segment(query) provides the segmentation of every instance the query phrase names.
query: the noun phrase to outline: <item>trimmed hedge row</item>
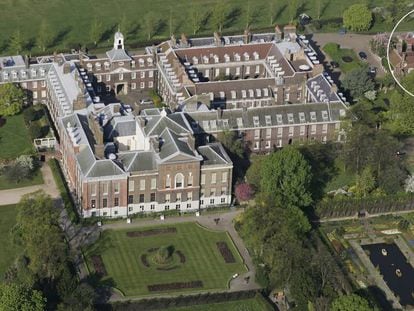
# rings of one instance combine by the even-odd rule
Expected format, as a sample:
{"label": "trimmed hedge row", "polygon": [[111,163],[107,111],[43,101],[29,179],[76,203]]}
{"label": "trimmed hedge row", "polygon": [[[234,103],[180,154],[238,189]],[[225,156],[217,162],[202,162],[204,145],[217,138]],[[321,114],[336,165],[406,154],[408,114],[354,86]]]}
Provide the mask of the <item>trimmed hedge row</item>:
{"label": "trimmed hedge row", "polygon": [[377,214],[389,212],[404,211],[414,209],[414,197],[412,194],[402,194],[389,195],[382,197],[352,198],[330,199],[319,202],[315,208],[316,214],[319,218],[331,218],[355,216],[359,212],[367,212],[370,214]]}
{"label": "trimmed hedge row", "polygon": [[229,292],[217,293],[207,293],[183,296],[184,295],[168,298],[162,298],[144,299],[136,301],[117,302],[98,305],[97,308],[104,311],[130,311],[143,310],[147,311],[162,310],[168,310],[168,308],[177,307],[181,307],[199,305],[216,303],[249,299],[257,297],[262,303],[263,307],[270,311],[274,309],[265,299],[261,293],[257,291],[252,290],[250,291]]}
{"label": "trimmed hedge row", "polygon": [[57,159],[49,159],[48,163],[51,169],[56,183],[61,195],[65,208],[67,212],[68,216],[72,223],[78,224],[80,219],[74,203],[71,196],[69,194],[69,190],[66,181]]}

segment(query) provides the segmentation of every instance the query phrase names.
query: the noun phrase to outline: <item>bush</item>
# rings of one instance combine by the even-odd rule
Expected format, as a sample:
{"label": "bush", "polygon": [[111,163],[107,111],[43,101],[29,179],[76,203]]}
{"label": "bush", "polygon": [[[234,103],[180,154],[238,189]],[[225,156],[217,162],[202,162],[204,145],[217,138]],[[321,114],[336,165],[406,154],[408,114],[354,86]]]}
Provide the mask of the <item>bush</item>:
{"label": "bush", "polygon": [[49,159],[48,163],[51,169],[56,183],[60,192],[64,205],[66,211],[71,222],[75,224],[79,223],[79,216],[77,212],[76,207],[73,201],[71,196],[69,194],[69,190],[66,183],[65,179],[58,162],[56,159]]}
{"label": "bush", "polygon": [[32,140],[36,139],[41,138],[43,134],[41,126],[37,123],[31,123],[31,124],[29,128],[30,133]]}

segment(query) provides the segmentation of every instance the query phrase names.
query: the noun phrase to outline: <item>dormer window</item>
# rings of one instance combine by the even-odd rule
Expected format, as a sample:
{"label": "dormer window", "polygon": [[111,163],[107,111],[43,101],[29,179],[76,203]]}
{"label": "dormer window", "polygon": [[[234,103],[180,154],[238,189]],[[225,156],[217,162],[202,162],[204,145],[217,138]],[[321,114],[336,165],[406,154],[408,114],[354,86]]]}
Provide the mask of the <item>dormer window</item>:
{"label": "dormer window", "polygon": [[302,112],[299,113],[299,118],[301,123],[305,123],[306,121],[305,116],[306,115]]}
{"label": "dormer window", "polygon": [[88,63],[87,66],[87,68],[90,72],[92,69],[92,65],[93,67],[92,63]]}
{"label": "dormer window", "polygon": [[244,52],[244,57],[245,61],[248,61],[250,58],[249,54],[246,52],[245,54]]}
{"label": "dormer window", "polygon": [[317,121],[316,116],[316,112],[310,112],[310,117],[312,122],[316,122]]}
{"label": "dormer window", "polygon": [[131,67],[134,68],[135,68],[136,63],[135,63],[134,59],[132,62],[131,60]]}
{"label": "dormer window", "polygon": [[257,97],[261,97],[261,92],[262,94],[261,89],[256,89],[256,95]]}
{"label": "dormer window", "polygon": [[242,118],[237,118],[237,124],[238,128],[242,128],[243,126],[243,122]]}
{"label": "dormer window", "polygon": [[289,113],[287,114],[288,118],[288,121],[289,123],[293,123],[294,121],[293,114]]}
{"label": "dormer window", "polygon": [[227,128],[229,125],[228,119],[223,119],[222,122],[223,127]]}
{"label": "dormer window", "polygon": [[17,79],[17,72],[16,71],[12,71],[12,77],[13,79]]}
{"label": "dormer window", "polygon": [[263,90],[263,95],[264,97],[268,97],[269,95],[268,89],[266,88],[264,89]]}
{"label": "dormer window", "polygon": [[31,72],[32,79],[33,78],[35,78],[37,74],[36,70],[34,68]]}
{"label": "dormer window", "polygon": [[26,71],[21,71],[21,77],[25,79],[26,77],[27,76]]}
{"label": "dormer window", "polygon": [[241,93],[242,93],[242,97],[243,99],[246,98],[247,94],[246,95],[246,90],[242,90]]}
{"label": "dormer window", "polygon": [[209,58],[206,56],[204,56],[203,59],[204,64],[208,64],[209,62]]}
{"label": "dormer window", "polygon": [[45,69],[41,68],[40,70],[40,74],[42,77],[45,76]]}
{"label": "dormer window", "polygon": [[193,59],[193,64],[198,64],[198,58],[194,56],[192,59]]}
{"label": "dormer window", "polygon": [[259,127],[260,123],[259,122],[259,117],[257,116],[253,116],[253,121],[254,127]]}
{"label": "dormer window", "polygon": [[271,126],[271,116],[270,115],[266,115],[265,118],[266,126]]}
{"label": "dormer window", "polygon": [[259,59],[259,54],[256,52],[254,52],[253,55],[254,59],[257,60]]}
{"label": "dormer window", "polygon": [[276,116],[277,122],[278,124],[282,124],[283,123],[282,116],[283,115],[277,114]]}
{"label": "dormer window", "polygon": [[152,66],[153,62],[153,59],[151,58],[147,58],[147,62],[149,66]]}
{"label": "dormer window", "polygon": [[95,64],[96,70],[101,70],[101,63],[97,63]]}
{"label": "dormer window", "polygon": [[328,116],[328,112],[326,111],[322,111],[322,117],[324,121],[328,121],[329,117]]}
{"label": "dormer window", "polygon": [[3,75],[4,80],[8,80],[9,76],[8,72],[4,72]]}
{"label": "dormer window", "polygon": [[109,62],[105,62],[104,64],[105,68],[105,70],[109,70],[110,68],[110,63]]}
{"label": "dormer window", "polygon": [[232,90],[231,93],[231,95],[232,99],[236,99],[236,91]]}
{"label": "dormer window", "polygon": [[240,61],[240,56],[237,52],[234,56],[235,61]]}
{"label": "dormer window", "polygon": [[230,56],[227,54],[225,54],[224,57],[225,62],[230,62]]}
{"label": "dormer window", "polygon": [[254,91],[251,89],[249,89],[249,97],[252,98],[254,97]]}
{"label": "dormer window", "polygon": [[139,65],[140,67],[144,67],[145,63],[143,59],[139,59]]}
{"label": "dormer window", "polygon": [[219,57],[216,55],[214,55],[214,59],[215,63],[219,63]]}

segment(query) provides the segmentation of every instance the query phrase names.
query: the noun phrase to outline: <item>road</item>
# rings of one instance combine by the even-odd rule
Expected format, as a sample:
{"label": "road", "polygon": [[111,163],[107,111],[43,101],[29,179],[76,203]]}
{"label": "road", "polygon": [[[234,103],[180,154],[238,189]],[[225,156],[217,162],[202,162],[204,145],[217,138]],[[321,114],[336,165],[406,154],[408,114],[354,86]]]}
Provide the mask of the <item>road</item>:
{"label": "road", "polygon": [[329,42],[333,42],[341,45],[342,48],[346,48],[353,49],[358,56],[359,51],[364,51],[367,55],[367,62],[372,66],[377,67],[377,76],[380,77],[384,76],[386,74],[382,68],[381,62],[379,58],[371,52],[369,43],[372,38],[372,35],[350,34],[341,35],[336,33],[316,33],[311,35],[311,40],[315,42],[317,47],[322,51],[322,47]]}
{"label": "road", "polygon": [[4,190],[0,191],[0,205],[5,205],[16,204],[20,201],[21,197],[26,194],[42,190],[44,191],[53,198],[61,197],[59,191],[55,185],[52,172],[48,164],[45,162],[40,169],[43,176],[44,184],[40,185]]}

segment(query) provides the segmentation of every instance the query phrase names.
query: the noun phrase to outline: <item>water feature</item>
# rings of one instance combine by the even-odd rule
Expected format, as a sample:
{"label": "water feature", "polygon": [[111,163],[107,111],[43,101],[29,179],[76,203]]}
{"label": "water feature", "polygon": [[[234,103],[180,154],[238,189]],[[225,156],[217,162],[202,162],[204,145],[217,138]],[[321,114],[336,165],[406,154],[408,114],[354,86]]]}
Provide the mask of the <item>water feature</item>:
{"label": "water feature", "polygon": [[383,278],[387,285],[399,299],[400,304],[404,306],[414,305],[414,268],[407,262],[406,258],[397,245],[393,243],[393,244],[380,243],[378,244],[362,245],[362,248],[369,253],[369,257],[374,266],[379,268],[379,270]]}

